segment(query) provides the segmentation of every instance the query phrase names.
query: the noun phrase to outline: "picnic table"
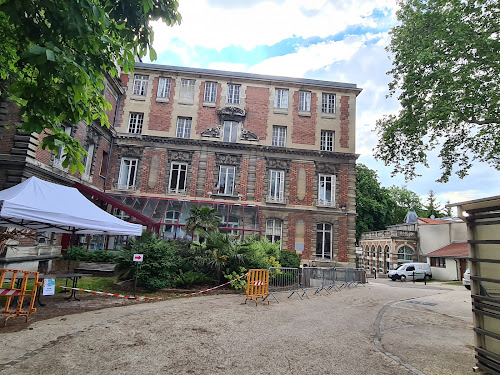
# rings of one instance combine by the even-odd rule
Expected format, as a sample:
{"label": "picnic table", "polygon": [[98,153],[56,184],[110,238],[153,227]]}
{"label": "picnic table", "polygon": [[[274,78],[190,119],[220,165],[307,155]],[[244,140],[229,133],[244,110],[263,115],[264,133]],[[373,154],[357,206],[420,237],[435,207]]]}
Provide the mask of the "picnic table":
{"label": "picnic table", "polygon": [[[66,287],[68,284],[68,280],[71,281],[71,288],[76,288],[78,284],[79,279],[83,277],[88,277],[92,276],[91,274],[79,273],[66,273],[64,274],[39,274],[39,281],[43,281],[45,279],[66,279]],[[41,296],[43,290],[43,286],[39,286],[37,293],[37,301],[40,306],[45,306],[46,304],[42,303],[40,296]],[[77,289],[70,289],[71,292],[69,296],[64,299],[70,300],[72,298],[77,301],[81,300],[76,297]],[[16,275],[16,287],[19,288],[21,284],[23,279],[23,275]],[[34,276],[30,275],[27,279],[34,279]]]}

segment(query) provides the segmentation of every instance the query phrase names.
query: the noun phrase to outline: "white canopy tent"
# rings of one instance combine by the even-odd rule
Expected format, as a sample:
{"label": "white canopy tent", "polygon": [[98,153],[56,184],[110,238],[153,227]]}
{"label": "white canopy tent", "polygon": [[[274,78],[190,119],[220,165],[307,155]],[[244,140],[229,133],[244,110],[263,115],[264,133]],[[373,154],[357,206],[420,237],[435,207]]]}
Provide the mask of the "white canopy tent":
{"label": "white canopy tent", "polygon": [[11,227],[61,233],[85,234],[131,235],[139,237],[142,233],[142,226],[121,220],[101,209],[90,201],[76,189],[48,182],[35,177],[31,177],[25,181],[8,189],[0,191],[0,226]]}

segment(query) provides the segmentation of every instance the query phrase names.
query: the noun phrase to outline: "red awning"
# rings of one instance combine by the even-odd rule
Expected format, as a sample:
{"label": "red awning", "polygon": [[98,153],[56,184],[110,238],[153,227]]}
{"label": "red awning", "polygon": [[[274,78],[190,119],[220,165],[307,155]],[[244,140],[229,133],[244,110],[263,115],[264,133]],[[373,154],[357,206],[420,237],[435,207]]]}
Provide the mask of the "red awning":
{"label": "red awning", "polygon": [[115,199],[109,195],[105,193],[82,184],[77,183],[73,186],[81,192],[91,195],[105,202],[110,205],[114,208],[121,210],[126,213],[130,216],[135,218],[138,223],[148,227],[150,229],[157,225],[152,219],[146,216],[130,207]]}

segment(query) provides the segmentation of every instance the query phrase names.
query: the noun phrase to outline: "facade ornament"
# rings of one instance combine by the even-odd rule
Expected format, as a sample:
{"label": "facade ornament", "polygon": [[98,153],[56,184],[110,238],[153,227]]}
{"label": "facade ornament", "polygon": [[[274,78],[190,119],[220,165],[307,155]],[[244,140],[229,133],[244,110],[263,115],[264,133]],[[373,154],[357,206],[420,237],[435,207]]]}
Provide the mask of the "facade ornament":
{"label": "facade ornament", "polygon": [[188,151],[169,150],[169,159],[173,161],[181,161],[190,163],[192,159],[192,152]]}
{"label": "facade ornament", "polygon": [[238,155],[234,154],[226,154],[216,153],[216,161],[217,165],[239,165],[241,160],[241,156],[239,153]]}
{"label": "facade ornament", "polygon": [[240,137],[241,140],[252,141],[259,141],[259,137],[254,133],[246,129],[242,129]]}
{"label": "facade ornament", "polygon": [[323,162],[316,162],[315,165],[316,172],[320,173],[324,173],[335,174],[336,172],[336,168],[334,164],[333,163]]}
{"label": "facade ornament", "polygon": [[227,106],[221,108],[217,110],[217,111],[218,116],[221,124],[225,121],[234,121],[241,122],[245,120],[246,114],[245,110],[237,107]]}
{"label": "facade ornament", "polygon": [[291,160],[289,159],[284,159],[266,158],[266,165],[268,169],[275,169],[288,171],[290,167]]}
{"label": "facade ornament", "polygon": [[208,128],[206,129],[201,132],[201,136],[203,137],[216,138],[220,138],[220,135],[221,131],[220,126],[214,126],[216,127]]}

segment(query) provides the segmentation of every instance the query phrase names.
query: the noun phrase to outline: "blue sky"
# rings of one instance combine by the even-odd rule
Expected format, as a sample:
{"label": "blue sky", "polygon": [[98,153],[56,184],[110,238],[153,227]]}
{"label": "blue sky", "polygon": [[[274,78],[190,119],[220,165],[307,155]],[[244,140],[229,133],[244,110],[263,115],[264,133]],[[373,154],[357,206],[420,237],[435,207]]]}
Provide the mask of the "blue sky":
{"label": "blue sky", "polygon": [[180,0],[180,9],[183,19],[181,26],[168,27],[159,23],[155,24],[155,48],[159,56],[155,63],[173,65],[335,81],[353,83],[364,89],[358,97],[356,121],[356,153],[360,154],[358,161],[377,171],[382,185],[388,187],[392,185],[405,185],[424,199],[431,188],[443,204],[447,201],[456,202],[500,194],[496,190],[500,182],[500,173],[487,165],[476,163],[465,180],[454,175],[446,185],[435,182],[440,176],[439,166],[440,162],[435,156],[430,158],[430,169],[420,168],[422,176],[406,183],[402,176],[391,177],[391,169],[373,158],[372,151],[378,141],[375,126],[376,120],[398,111],[399,105],[395,98],[386,98],[390,77],[385,73],[391,69],[390,55],[384,50],[390,40],[388,31],[396,22],[397,4],[392,0],[307,0]]}

